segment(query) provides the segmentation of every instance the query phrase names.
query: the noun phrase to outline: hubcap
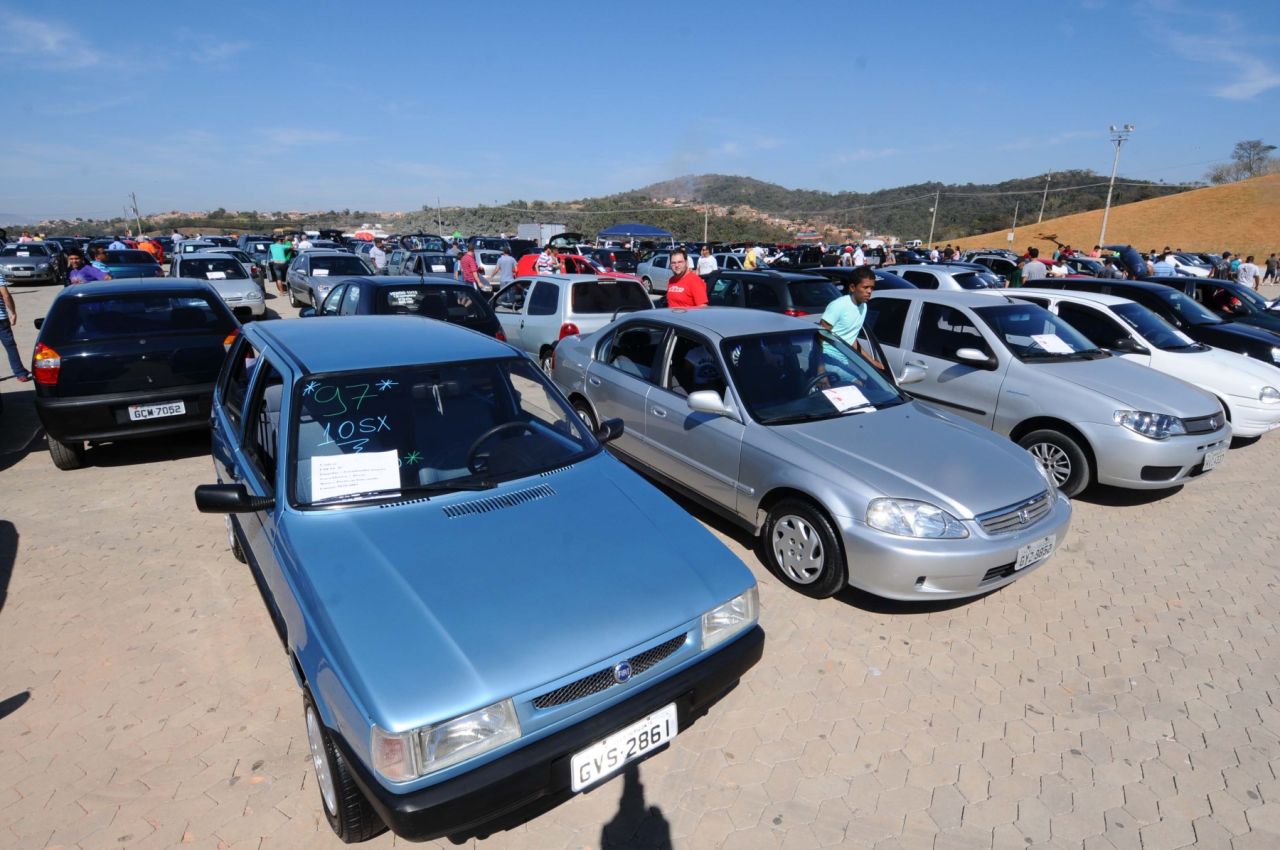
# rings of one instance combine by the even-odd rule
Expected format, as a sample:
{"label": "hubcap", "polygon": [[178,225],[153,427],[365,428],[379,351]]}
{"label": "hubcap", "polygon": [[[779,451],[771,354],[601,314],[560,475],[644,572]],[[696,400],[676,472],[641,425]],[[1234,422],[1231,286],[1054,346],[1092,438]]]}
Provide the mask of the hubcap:
{"label": "hubcap", "polygon": [[309,706],[306,712],[306,723],[310,749],[315,772],[324,803],[330,814],[337,815],[336,790],[325,752],[323,734],[315,710]]}
{"label": "hubcap", "polygon": [[1031,446],[1029,450],[1032,455],[1043,467],[1049,471],[1058,487],[1061,488],[1070,477],[1072,473],[1072,466],[1070,458],[1064,450],[1058,446],[1048,443],[1038,443]]}
{"label": "hubcap", "polygon": [[236,547],[236,540],[230,516],[225,516],[224,518],[228,539],[229,548],[234,551]]}
{"label": "hubcap", "polygon": [[584,408],[575,408],[575,410],[582,422],[589,428],[593,427],[591,416]]}
{"label": "hubcap", "polygon": [[822,543],[815,529],[801,517],[786,514],[773,526],[772,547],[776,562],[787,578],[798,584],[810,584],[817,580],[822,573],[824,558]]}
{"label": "hubcap", "polygon": [[543,357],[541,360],[541,365],[542,369],[547,376],[551,375],[553,370],[552,365],[552,361],[550,357]]}

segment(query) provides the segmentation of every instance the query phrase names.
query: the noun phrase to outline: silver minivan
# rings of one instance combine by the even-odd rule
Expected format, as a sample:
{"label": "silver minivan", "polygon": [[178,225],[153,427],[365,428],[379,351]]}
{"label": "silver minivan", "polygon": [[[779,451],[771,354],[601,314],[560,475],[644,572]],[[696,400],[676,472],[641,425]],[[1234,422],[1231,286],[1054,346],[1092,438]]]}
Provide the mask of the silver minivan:
{"label": "silver minivan", "polygon": [[652,303],[644,289],[636,281],[579,274],[564,275],[543,275],[519,278],[496,293],[492,299],[492,304],[507,341],[536,358],[547,374],[551,374],[553,351],[558,341],[569,335],[593,333],[622,312],[651,309]]}
{"label": "silver minivan", "polygon": [[877,292],[869,304],[867,320],[897,375],[910,365],[924,371],[925,377],[909,389],[913,396],[1002,433],[1029,450],[1051,473],[1063,492],[1075,496],[1093,482],[1134,489],[1157,489],[1177,486],[1217,467],[1225,457],[1232,432],[1218,399],[1180,380],[1116,357],[1097,347],[1060,318],[1041,307],[994,294],[940,291],[887,290]]}

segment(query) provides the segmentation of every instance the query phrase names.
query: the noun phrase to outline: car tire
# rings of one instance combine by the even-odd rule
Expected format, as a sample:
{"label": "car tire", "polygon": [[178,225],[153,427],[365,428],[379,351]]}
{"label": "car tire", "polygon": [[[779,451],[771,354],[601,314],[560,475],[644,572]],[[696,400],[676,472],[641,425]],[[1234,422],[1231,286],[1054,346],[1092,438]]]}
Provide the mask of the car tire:
{"label": "car tire", "polygon": [[84,464],[84,456],[85,450],[83,441],[76,441],[72,443],[64,443],[47,435],[47,443],[51,458],[57,469],[67,471],[81,468]]}
{"label": "car tire", "polygon": [[641,282],[647,293],[652,295],[654,292],[652,281],[648,276],[643,277]]}
{"label": "car tire", "polygon": [[539,358],[539,365],[545,375],[549,378],[551,377],[553,368],[553,348],[549,347],[544,347],[540,353]]}
{"label": "car tire", "polygon": [[301,308],[302,304],[297,299],[291,285],[286,285],[287,296],[290,306],[294,308]]}
{"label": "car tire", "polygon": [[231,516],[227,515],[224,519],[227,531],[229,547],[236,560],[242,563],[247,563],[247,559],[244,551],[235,532],[234,526],[234,522]]}
{"label": "car tire", "polygon": [[764,559],[770,570],[790,588],[813,598],[829,598],[847,585],[847,568],[837,534],[828,518],[810,502],[800,499],[783,499],[769,511],[761,537]]}
{"label": "car tire", "polygon": [[312,768],[320,791],[323,810],[331,828],[344,843],[356,843],[368,840],[387,830],[385,825],[358,787],[340,750],[335,746],[328,730],[324,725],[309,691],[304,691],[304,716],[312,760]]}
{"label": "car tire", "polygon": [[1093,474],[1088,457],[1076,440],[1058,431],[1043,429],[1026,434],[1017,443],[1028,451],[1037,461],[1050,470],[1058,484],[1058,489],[1068,497],[1075,497],[1091,483]]}
{"label": "car tire", "polygon": [[572,401],[573,408],[585,425],[594,433],[599,424],[588,402],[583,399],[579,398]]}

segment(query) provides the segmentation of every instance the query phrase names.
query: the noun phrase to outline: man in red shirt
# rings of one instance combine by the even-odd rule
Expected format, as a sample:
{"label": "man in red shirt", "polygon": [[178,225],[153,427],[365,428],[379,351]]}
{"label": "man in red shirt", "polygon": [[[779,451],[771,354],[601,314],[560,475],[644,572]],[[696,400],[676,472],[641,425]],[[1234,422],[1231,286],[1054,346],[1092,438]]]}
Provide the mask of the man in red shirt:
{"label": "man in red shirt", "polygon": [[480,268],[473,251],[467,250],[462,255],[459,268],[463,282],[467,283],[482,291],[487,289]]}
{"label": "man in red shirt", "polygon": [[669,280],[667,291],[667,306],[674,308],[689,308],[708,305],[708,299],[706,285],[702,278],[689,269],[688,253],[682,248],[675,248],[670,255],[670,265],[673,275]]}

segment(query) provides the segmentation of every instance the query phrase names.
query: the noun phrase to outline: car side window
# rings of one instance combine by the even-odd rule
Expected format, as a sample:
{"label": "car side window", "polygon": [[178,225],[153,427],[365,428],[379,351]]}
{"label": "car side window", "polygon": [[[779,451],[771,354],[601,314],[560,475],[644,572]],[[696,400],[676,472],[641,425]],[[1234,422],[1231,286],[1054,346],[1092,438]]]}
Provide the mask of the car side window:
{"label": "car side window", "polygon": [[1050,309],[1050,302],[1048,298],[1031,297],[1020,295],[1014,295],[1013,297],[1017,300],[1031,303],[1046,309]]}
{"label": "car side window", "polygon": [[347,285],[339,313],[344,316],[356,315],[358,309],[361,289],[356,285]]}
{"label": "car side window", "polygon": [[536,284],[530,298],[527,316],[555,315],[558,305],[559,287],[555,282],[540,280]]}
{"label": "car side window", "polygon": [[748,281],[746,285],[746,291],[745,306],[749,308],[764,309],[771,309],[781,306],[779,297],[776,291],[768,281]]}
{"label": "car side window", "polygon": [[649,382],[653,381],[657,361],[665,335],[665,329],[655,325],[636,323],[630,323],[617,329],[607,347],[602,347],[605,363],[625,373]]}
{"label": "car side window", "polygon": [[665,388],[684,398],[696,391],[713,390],[723,398],[726,390],[726,384],[714,351],[704,340],[679,331],[675,338],[665,384]]}
{"label": "car side window", "polygon": [[708,302],[712,305],[736,305],[738,296],[739,281],[735,278],[719,274],[713,281],[711,290],[708,294]]}
{"label": "car side window", "polygon": [[907,280],[917,286],[917,288],[933,290],[938,288],[938,282],[934,275],[928,272],[912,270],[902,272],[902,276]]}
{"label": "car side window", "polygon": [[989,357],[993,355],[977,327],[962,311],[948,306],[930,303],[924,303],[914,345],[916,353],[960,362],[955,353],[962,348],[976,348]]}
{"label": "car side window", "polygon": [[667,255],[656,255],[651,261],[651,265],[656,268],[667,268]]}
{"label": "car side window", "polygon": [[337,315],[345,290],[345,285],[337,287],[331,292],[322,303],[319,313],[323,315]]}
{"label": "car side window", "polygon": [[222,406],[237,433],[240,428],[246,397],[260,354],[247,340],[241,337],[234,344],[230,350],[221,388]]}
{"label": "car side window", "polygon": [[867,305],[866,324],[884,344],[896,347],[900,346],[905,323],[911,302],[900,298],[873,298]]}
{"label": "car side window", "polygon": [[1089,307],[1072,303],[1060,302],[1058,306],[1058,316],[1086,337],[1095,345],[1101,348],[1114,348],[1119,340],[1130,339],[1130,334],[1118,323],[1099,310]]}
{"label": "car side window", "polygon": [[246,458],[262,479],[268,491],[274,490],[276,477],[281,421],[281,405],[283,393],[283,378],[277,369],[266,359],[261,359],[257,367],[261,373],[255,385],[247,410],[247,426],[243,448]]}
{"label": "car side window", "polygon": [[494,309],[497,314],[521,314],[524,305],[528,284],[524,281],[518,281],[500,292],[494,302]]}

